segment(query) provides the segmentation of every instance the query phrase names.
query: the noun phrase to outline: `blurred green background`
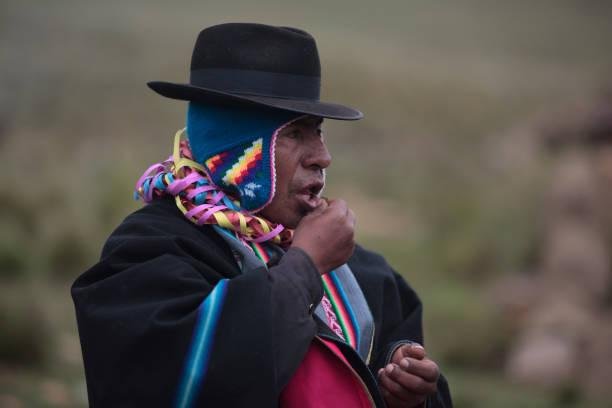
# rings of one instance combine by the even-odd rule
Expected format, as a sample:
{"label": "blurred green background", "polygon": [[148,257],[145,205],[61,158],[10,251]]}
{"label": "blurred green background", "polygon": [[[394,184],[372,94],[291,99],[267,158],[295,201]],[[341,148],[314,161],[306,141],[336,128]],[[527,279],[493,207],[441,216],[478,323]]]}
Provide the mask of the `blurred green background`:
{"label": "blurred green background", "polygon": [[[95,262],[105,238],[128,213],[142,205],[132,199],[132,187],[145,168],[170,154],[174,131],[183,126],[186,104],[157,96],[144,85],[147,80],[186,81],[194,39],[201,28],[222,22],[244,21],[293,26],[307,30],[317,38],[323,66],[323,99],[359,107],[367,116],[357,123],[326,122],[325,130],[334,161],[330,169],[327,196],[345,198],[358,214],[358,240],[383,254],[419,292],[425,305],[426,348],[448,378],[456,407],[610,407],[606,390],[583,386],[580,376],[587,368],[580,360],[567,377],[551,385],[521,380],[508,365],[517,340],[524,331],[525,316],[506,306],[524,293],[505,290],[504,281],[538,275],[547,234],[548,193],[563,159],[544,150],[542,124],[563,127],[577,111],[589,109],[612,82],[612,4],[607,1],[550,0],[532,1],[327,1],[287,2],[275,0],[217,2],[142,0],[134,1],[0,0],[0,222],[0,405],[7,407],[57,407],[86,405],[86,391],[79,344],[69,286],[77,275]],[[610,301],[593,310],[607,314]],[[499,292],[510,298],[500,302]]]}

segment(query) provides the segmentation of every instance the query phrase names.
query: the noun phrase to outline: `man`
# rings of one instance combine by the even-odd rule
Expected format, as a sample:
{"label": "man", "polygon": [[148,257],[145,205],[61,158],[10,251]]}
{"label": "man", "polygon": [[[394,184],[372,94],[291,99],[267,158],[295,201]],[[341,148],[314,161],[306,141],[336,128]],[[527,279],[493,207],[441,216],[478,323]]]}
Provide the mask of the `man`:
{"label": "man", "polygon": [[91,406],[360,407],[451,407],[448,387],[422,346],[421,305],[416,295],[381,257],[353,244],[354,216],[345,201],[321,198],[326,169],[332,160],[321,134],[322,119],[357,120],[363,115],[352,108],[319,101],[320,65],[314,38],[299,29],[253,24],[222,24],[201,31],[192,56],[190,84],[153,82],[148,85],[163,96],[189,101],[186,132],[178,131],[171,158],[148,169],[137,184],[137,196],[149,204],[128,217],[108,239],[99,262],[75,281],[73,290]]}

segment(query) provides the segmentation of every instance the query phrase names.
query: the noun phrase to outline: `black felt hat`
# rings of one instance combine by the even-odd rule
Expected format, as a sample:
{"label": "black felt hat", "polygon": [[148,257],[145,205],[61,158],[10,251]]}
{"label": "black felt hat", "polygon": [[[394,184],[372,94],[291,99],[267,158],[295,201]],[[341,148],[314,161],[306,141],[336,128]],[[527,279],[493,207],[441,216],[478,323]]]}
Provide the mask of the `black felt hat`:
{"label": "black felt hat", "polygon": [[156,92],[169,98],[208,103],[222,103],[255,104],[328,118],[344,120],[358,120],[364,115],[358,110],[342,105],[320,101],[320,62],[314,37],[304,31],[288,27],[277,27],[260,24],[246,23],[228,23],[210,27],[201,31],[196,41],[191,61],[190,80],[188,84],[157,81],[149,82],[148,86]]}

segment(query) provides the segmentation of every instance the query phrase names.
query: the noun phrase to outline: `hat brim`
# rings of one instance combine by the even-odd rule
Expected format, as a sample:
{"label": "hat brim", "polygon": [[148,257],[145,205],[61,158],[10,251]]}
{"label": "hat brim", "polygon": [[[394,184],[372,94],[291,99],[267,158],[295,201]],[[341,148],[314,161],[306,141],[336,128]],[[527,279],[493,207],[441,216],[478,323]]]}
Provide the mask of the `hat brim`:
{"label": "hat brim", "polygon": [[198,87],[193,85],[167,82],[161,81],[153,81],[146,84],[157,93],[163,96],[174,99],[206,103],[249,104],[261,105],[325,118],[341,120],[356,120],[360,119],[364,116],[360,111],[343,105],[332,103],[311,100],[282,98],[265,96],[240,94],[225,92],[208,88]]}

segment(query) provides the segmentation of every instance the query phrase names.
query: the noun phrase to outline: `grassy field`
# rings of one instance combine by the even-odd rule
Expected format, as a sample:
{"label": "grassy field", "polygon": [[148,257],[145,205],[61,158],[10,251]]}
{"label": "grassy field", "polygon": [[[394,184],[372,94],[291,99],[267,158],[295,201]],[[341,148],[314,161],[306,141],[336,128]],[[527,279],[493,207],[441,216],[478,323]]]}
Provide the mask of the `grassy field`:
{"label": "grassy field", "polygon": [[334,160],[329,173],[329,197],[345,197],[358,214],[358,237],[364,244],[383,253],[419,292],[424,303],[427,347],[446,372],[458,407],[598,407],[611,406],[571,388],[549,391],[510,383],[503,370],[506,353],[515,333],[486,298],[487,285],[498,277],[531,269],[538,244],[543,190],[549,179],[550,160],[540,152],[535,124],[540,118],[592,97],[612,84],[610,47],[612,7],[607,1],[382,1],[374,3],[361,0],[325,2],[235,1],[216,5],[193,1],[30,1],[6,0],[0,1],[0,152],[2,163],[0,199],[0,344],[0,406],[84,406],[86,398],[79,346],[68,287],[77,274],[95,261],[105,237],[124,216],[141,205],[130,198],[134,182],[148,165],[169,155],[173,131],[183,126],[185,105],[159,97],[145,87],[146,80],[186,80],[194,37],[202,27],[226,21],[252,21],[305,28],[317,38],[323,63],[324,99],[357,106],[367,117],[358,123],[326,122],[325,129]]}

